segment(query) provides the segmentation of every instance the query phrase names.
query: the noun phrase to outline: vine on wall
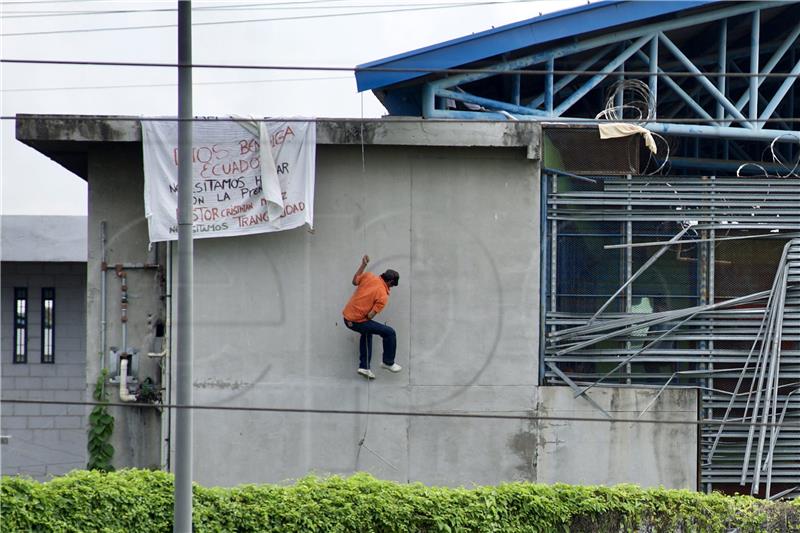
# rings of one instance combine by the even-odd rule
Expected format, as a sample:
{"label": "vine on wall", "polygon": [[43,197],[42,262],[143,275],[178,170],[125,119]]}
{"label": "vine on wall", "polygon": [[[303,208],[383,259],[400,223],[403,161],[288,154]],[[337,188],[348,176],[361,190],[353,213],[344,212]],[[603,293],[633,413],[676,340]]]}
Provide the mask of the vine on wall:
{"label": "vine on wall", "polygon": [[108,373],[107,369],[103,369],[97,380],[93,394],[94,400],[102,404],[94,407],[89,417],[88,446],[89,460],[87,466],[88,470],[98,470],[104,472],[109,472],[115,470],[111,463],[115,450],[110,442],[114,426],[114,418],[109,414],[107,406],[108,394],[105,388],[105,383]]}

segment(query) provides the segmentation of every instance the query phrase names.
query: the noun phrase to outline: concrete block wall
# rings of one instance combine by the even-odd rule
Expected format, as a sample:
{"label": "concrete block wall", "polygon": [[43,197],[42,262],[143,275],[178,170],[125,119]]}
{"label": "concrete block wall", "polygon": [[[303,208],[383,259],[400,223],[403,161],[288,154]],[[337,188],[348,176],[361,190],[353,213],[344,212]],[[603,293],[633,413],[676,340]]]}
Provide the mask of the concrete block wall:
{"label": "concrete block wall", "polygon": [[[2,338],[1,393],[3,399],[82,401],[86,399],[86,264],[78,262],[3,262],[0,272],[2,283]],[[68,405],[4,404],[0,411],[0,434],[11,438],[0,450],[0,460],[3,475],[24,474],[41,480],[86,466],[86,439],[87,407]],[[14,287],[26,287],[28,291],[28,363],[13,364]],[[55,287],[55,364],[41,364],[41,291],[43,287]]]}

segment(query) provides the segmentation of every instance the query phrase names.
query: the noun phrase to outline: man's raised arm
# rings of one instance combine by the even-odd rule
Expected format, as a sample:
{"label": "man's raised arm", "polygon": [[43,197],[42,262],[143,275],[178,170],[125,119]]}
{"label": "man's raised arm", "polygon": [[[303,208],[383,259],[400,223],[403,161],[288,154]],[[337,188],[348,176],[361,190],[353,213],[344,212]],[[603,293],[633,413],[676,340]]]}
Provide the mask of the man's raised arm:
{"label": "man's raised arm", "polygon": [[369,261],[368,255],[364,255],[362,258],[361,263],[358,269],[354,275],[352,279],[352,283],[355,287],[358,285],[357,278],[362,275]]}

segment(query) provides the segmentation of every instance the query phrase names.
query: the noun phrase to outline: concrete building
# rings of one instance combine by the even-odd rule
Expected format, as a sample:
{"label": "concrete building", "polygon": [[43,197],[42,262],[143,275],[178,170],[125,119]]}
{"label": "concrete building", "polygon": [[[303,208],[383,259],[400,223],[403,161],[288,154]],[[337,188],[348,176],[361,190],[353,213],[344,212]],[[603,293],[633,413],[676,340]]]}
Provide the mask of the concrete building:
{"label": "concrete building", "polygon": [[[196,241],[194,399],[199,405],[251,409],[195,411],[195,473],[200,482],[224,484],[293,478],[309,472],[346,473],[364,469],[384,478],[451,484],[487,483],[515,479],[593,483],[626,482],[766,495],[796,495],[800,482],[796,435],[781,428],[765,431],[761,422],[800,418],[797,378],[800,366],[798,254],[800,181],[796,124],[800,2],[675,1],[671,2],[602,1],[534,18],[360,65],[355,75],[360,91],[372,90],[393,117],[378,121],[321,120],[317,124],[315,229]],[[170,401],[174,376],[173,247],[149,244],[143,202],[142,137],[137,119],[20,116],[16,137],[89,181],[89,220],[87,384],[107,365],[114,374],[120,352],[131,352],[135,383],[156,382]],[[363,252],[373,256],[372,270],[395,267],[402,277],[382,318],[398,330],[402,372],[365,384],[355,375],[356,337],[340,323],[339,313],[351,290],[350,278]],[[134,403],[116,412],[116,465],[171,467],[170,414]],[[535,420],[332,415],[258,411],[259,407],[539,416]],[[655,153],[644,150],[639,135],[601,140],[597,127],[620,131],[619,122],[633,122],[645,139],[657,133]],[[555,420],[588,417],[681,419],[686,425]]]}
{"label": "concrete building", "polygon": [[[81,402],[88,397],[86,365],[86,256],[86,217],[45,216],[0,216],[0,278],[2,282],[1,351],[2,400],[39,400]],[[3,475],[23,474],[41,480],[86,466],[86,407],[78,405],[42,405],[3,403],[0,409],[0,434],[8,439],[0,449],[0,461]]]}
{"label": "concrete building", "polygon": [[[315,228],[195,241],[194,340],[194,403],[205,406],[240,407],[252,410],[198,410],[194,412],[194,471],[197,482],[221,485],[289,480],[311,472],[347,474],[363,469],[385,479],[452,485],[520,480],[606,484],[625,482],[688,488],[697,487],[697,398],[694,389],[596,388],[577,400],[569,388],[540,386],[542,208],[541,181],[542,128],[536,123],[442,123],[395,119],[368,121],[326,120],[317,122]],[[175,312],[170,303],[175,286],[172,245],[162,243],[149,247],[144,209],[141,131],[138,120],[123,118],[17,116],[17,138],[87,180],[89,195],[87,290],[87,383],[93,383],[103,365],[114,366],[114,346],[139,353],[133,374],[139,383],[149,377],[163,388],[163,402],[173,401]],[[374,383],[357,376],[357,336],[343,326],[340,313],[353,288],[349,282],[363,253],[371,255],[370,271],[395,268],[402,276],[381,319],[397,329],[399,374],[380,372]],[[170,415],[139,403],[115,410],[115,466],[171,467]],[[259,407],[559,417],[634,418],[652,403],[642,419],[688,420],[686,425],[578,421],[347,415],[257,411]],[[121,322],[121,279],[127,286],[127,322]]]}

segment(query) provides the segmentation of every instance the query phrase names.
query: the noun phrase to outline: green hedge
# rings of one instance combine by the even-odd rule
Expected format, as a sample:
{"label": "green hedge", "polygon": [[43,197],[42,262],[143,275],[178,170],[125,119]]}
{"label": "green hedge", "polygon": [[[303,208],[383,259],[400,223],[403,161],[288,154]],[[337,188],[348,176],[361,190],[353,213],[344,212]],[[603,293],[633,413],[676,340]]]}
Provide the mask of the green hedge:
{"label": "green hedge", "polygon": [[[717,494],[706,495],[685,490],[643,489],[630,485],[607,487],[514,483],[465,489],[441,488],[381,481],[363,473],[347,478],[306,477],[289,486],[269,485],[245,485],[229,489],[194,486],[194,525],[197,532],[431,532],[670,531],[800,531],[800,504],[765,502],[744,496],[728,497]],[[22,477],[4,477],[0,486],[0,530],[5,531],[110,532],[172,532],[173,476],[164,472],[141,470],[125,470],[117,472],[76,471],[42,484]]]}

